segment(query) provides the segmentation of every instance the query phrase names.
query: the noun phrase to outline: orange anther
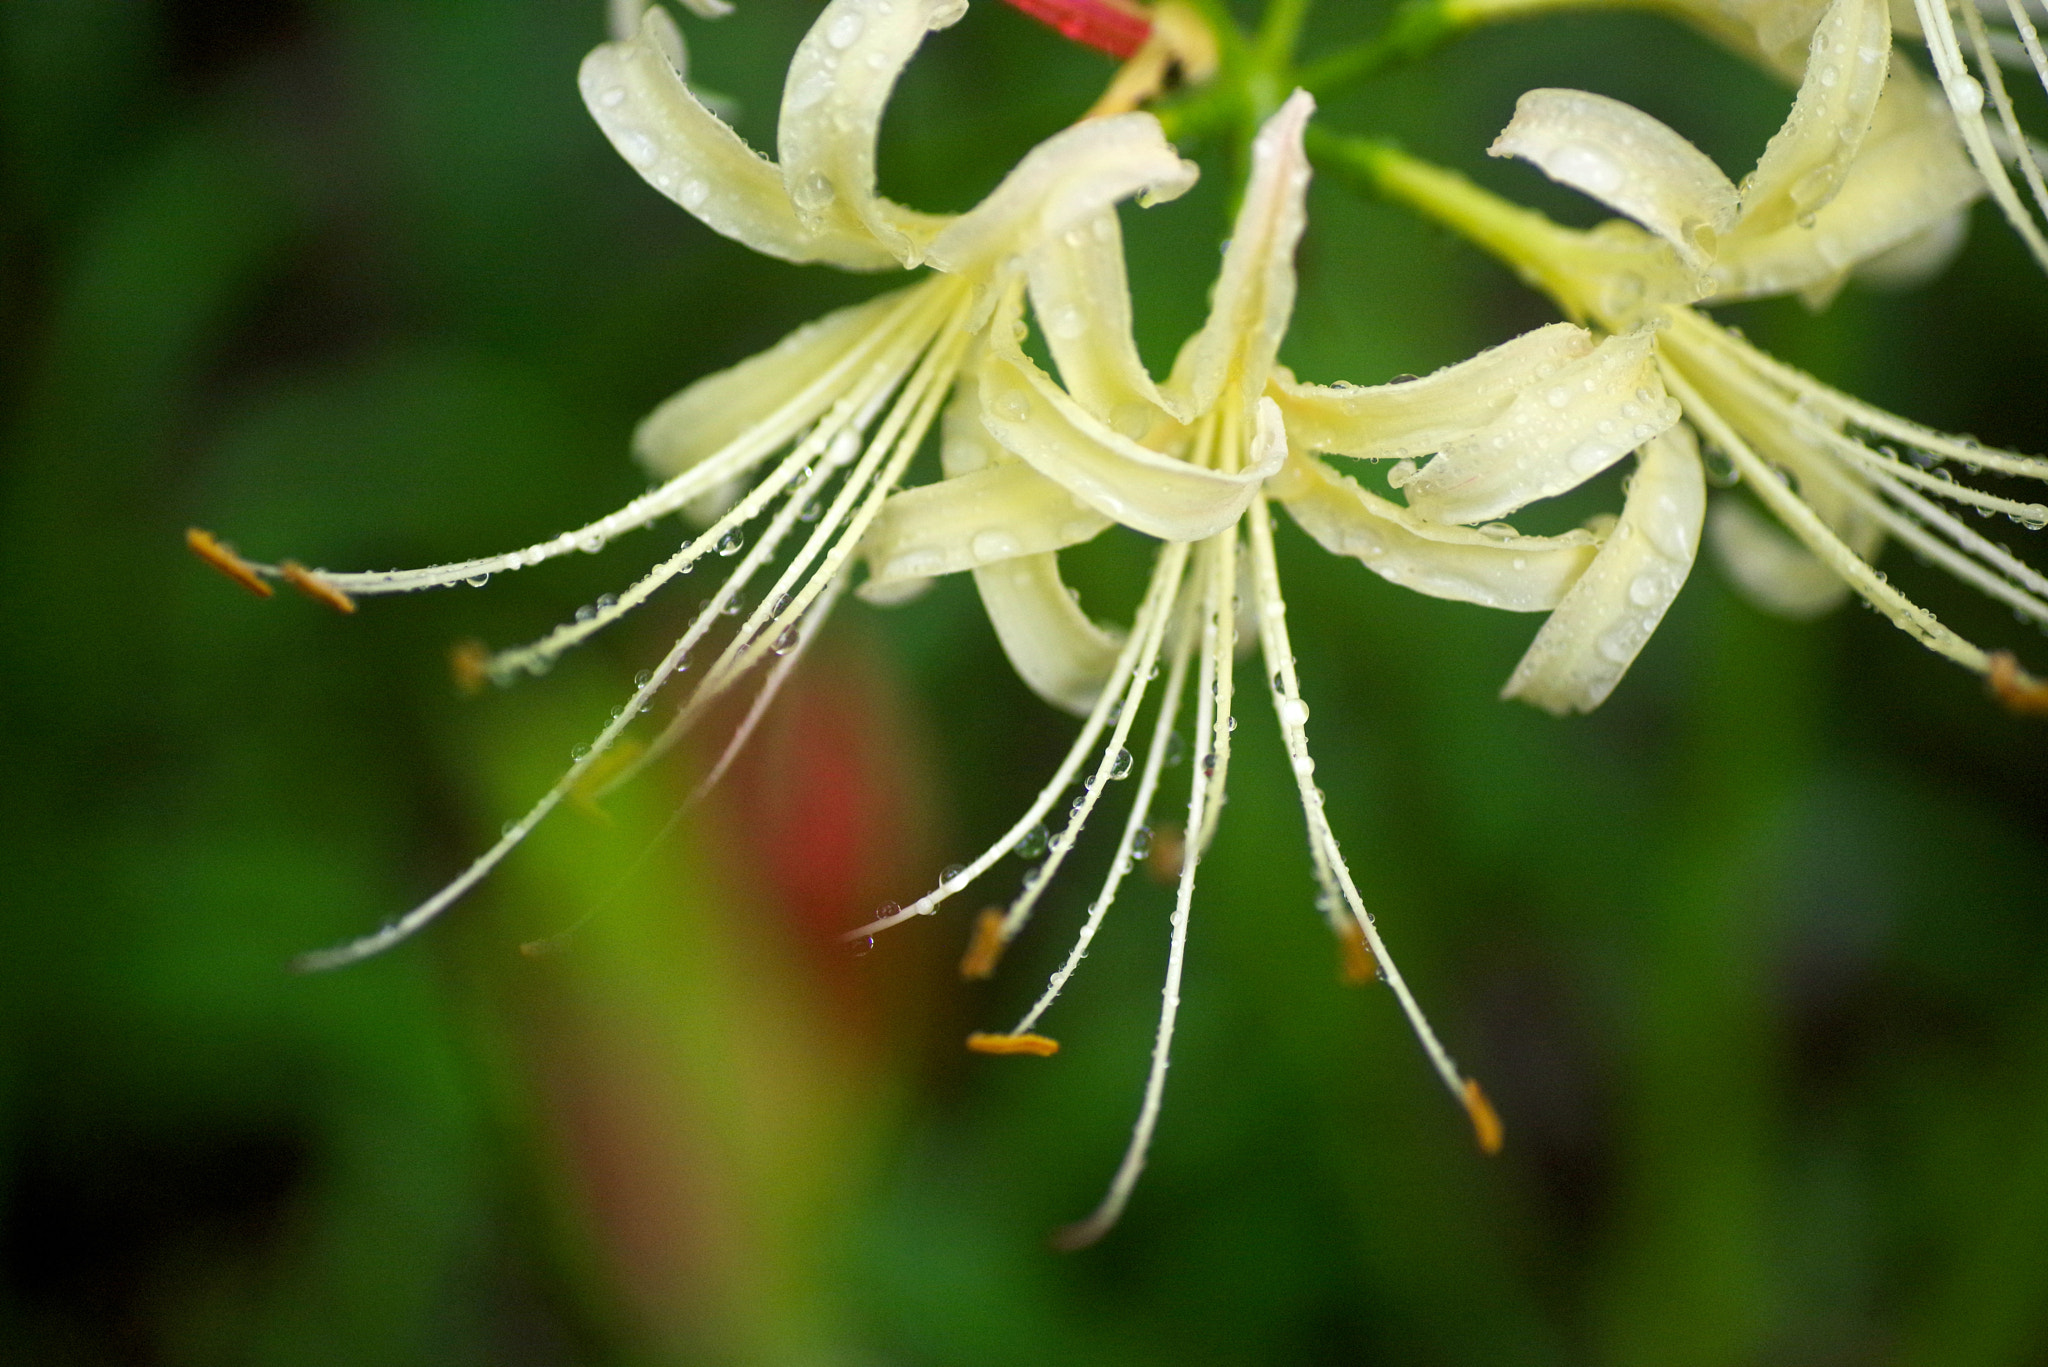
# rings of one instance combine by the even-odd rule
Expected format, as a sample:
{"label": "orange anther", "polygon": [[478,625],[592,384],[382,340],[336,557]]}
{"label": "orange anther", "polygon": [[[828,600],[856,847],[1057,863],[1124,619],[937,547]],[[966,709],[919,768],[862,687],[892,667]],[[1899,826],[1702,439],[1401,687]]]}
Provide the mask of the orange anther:
{"label": "orange anther", "polygon": [[1378,962],[1362,930],[1355,921],[1347,920],[1337,932],[1340,950],[1340,977],[1345,984],[1355,986],[1375,982],[1380,974]]}
{"label": "orange anther", "polygon": [[967,1046],[971,1051],[994,1055],[1031,1055],[1041,1057],[1050,1057],[1059,1051],[1058,1041],[1035,1033],[1015,1034],[1001,1034],[976,1032],[967,1037]]}
{"label": "orange anther", "polygon": [[2012,652],[1998,651],[1989,656],[1988,682],[1994,695],[2002,705],[2015,714],[2027,716],[2048,716],[2048,683],[2036,678],[2020,667]]}
{"label": "orange anther", "polygon": [[960,962],[960,973],[964,980],[983,980],[991,977],[1005,947],[1002,931],[1005,917],[1002,908],[990,907],[981,911],[977,917],[969,945]]}
{"label": "orange anther", "polygon": [[1464,1081],[1462,1099],[1473,1127],[1480,1150],[1486,1155],[1495,1155],[1501,1151],[1504,1141],[1504,1131],[1499,1117],[1476,1080],[1468,1078]]}
{"label": "orange anther", "polygon": [[457,642],[450,648],[449,661],[452,675],[459,690],[466,696],[474,696],[492,679],[489,669],[490,653],[483,643],[472,638]]}
{"label": "orange anther", "polygon": [[353,614],[356,610],[354,599],[296,561],[283,561],[278,567],[279,572],[286,581],[307,596],[345,614]]}
{"label": "orange anther", "polygon": [[1146,858],[1146,871],[1154,881],[1163,884],[1173,884],[1179,879],[1185,853],[1185,836],[1179,826],[1164,825],[1154,829]]}
{"label": "orange anther", "polygon": [[273,590],[252,565],[207,531],[197,527],[188,527],[185,537],[188,548],[209,565],[258,596],[266,598],[273,596]]}

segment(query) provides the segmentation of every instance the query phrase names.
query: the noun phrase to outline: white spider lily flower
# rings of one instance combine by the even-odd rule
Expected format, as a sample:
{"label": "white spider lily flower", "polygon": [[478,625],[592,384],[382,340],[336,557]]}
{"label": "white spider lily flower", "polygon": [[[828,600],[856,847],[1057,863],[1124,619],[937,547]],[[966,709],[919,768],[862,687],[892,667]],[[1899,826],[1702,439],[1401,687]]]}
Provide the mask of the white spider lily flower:
{"label": "white spider lily flower", "polygon": [[[1055,383],[1018,347],[1023,299],[1004,302],[970,389],[963,387],[947,417],[943,481],[893,496],[868,536],[869,594],[886,598],[927,576],[972,569],[991,619],[1021,677],[1049,701],[1086,717],[1080,733],[1039,797],[1003,837],[932,892],[852,933],[864,936],[936,910],[1010,851],[1048,843],[1015,899],[980,914],[962,971],[982,977],[1028,919],[1112,780],[1138,776],[1119,846],[1070,952],[1036,1002],[1010,1031],[971,1037],[971,1047],[994,1053],[1050,1052],[1037,1027],[1087,952],[1143,839],[1188,688],[1194,688],[1195,738],[1167,978],[1147,1085],[1129,1146],[1101,1206],[1062,1237],[1070,1247],[1099,1237],[1125,1207],[1157,1122],[1173,1034],[1196,870],[1225,802],[1239,624],[1254,629],[1306,819],[1320,906],[1355,965],[1384,974],[1442,1080],[1467,1109],[1483,1148],[1497,1148],[1501,1129],[1478,1086],[1460,1073],[1428,1025],[1367,913],[1321,806],[1275,557],[1269,502],[1280,501],[1318,542],[1420,592],[1511,610],[1573,612],[1575,586],[1600,569],[1604,541],[1594,530],[1531,538],[1500,526],[1466,526],[1575,485],[1672,426],[1678,410],[1663,393],[1648,337],[1596,339],[1582,327],[1560,323],[1423,380],[1368,389],[1303,385],[1275,361],[1296,297],[1293,253],[1304,227],[1308,170],[1301,143],[1313,101],[1298,91],[1263,127],[1206,324],[1181,350],[1164,384],[1146,374],[1129,335],[1122,256],[1112,216],[1064,236],[1033,261],[1027,291],[1061,379]],[[1056,553],[1116,523],[1161,539],[1151,583],[1127,635],[1093,624],[1060,582]],[[1393,461],[1440,452],[1424,471],[1404,470],[1409,507],[1371,493],[1318,458],[1315,453]],[[1129,748],[1163,662],[1166,676],[1138,759]],[[1042,825],[1078,777],[1083,785],[1055,834]],[[1096,300],[1095,327],[1074,327],[1083,300]]]}
{"label": "white spider lily flower", "polygon": [[1903,59],[1892,58],[1886,0],[1833,0],[1814,28],[1798,93],[1786,120],[1739,188],[1678,132],[1621,101],[1581,91],[1539,90],[1525,94],[1490,154],[1527,159],[1549,175],[1633,219],[1670,245],[1683,267],[1695,275],[1694,296],[1717,301],[1801,291],[1815,305],[1826,301],[1855,266],[1918,243],[1957,241],[1961,214],[1983,188],[1935,95]]}
{"label": "white spider lily flower", "polygon": [[643,421],[634,451],[663,482],[614,513],[521,550],[426,569],[341,573],[244,561],[199,532],[193,548],[253,588],[282,577],[340,607],[366,596],[473,583],[575,552],[599,552],[614,538],[679,510],[710,508],[709,524],[617,597],[607,596],[534,644],[466,661],[470,676],[499,682],[536,672],[706,559],[732,566],[677,642],[549,791],[469,868],[425,902],[374,934],[301,960],[306,969],[332,968],[376,953],[419,929],[482,879],[566,796],[605,778],[596,768],[708,637],[716,653],[629,773],[678,739],[719,695],[759,669],[757,698],[703,787],[723,774],[843,588],[856,548],[935,421],[999,298],[1016,292],[1033,250],[1135,195],[1168,199],[1190,186],[1196,172],[1166,143],[1150,114],[1130,114],[1069,127],[1033,150],[978,207],[960,215],[927,215],[892,204],[874,192],[874,144],[890,87],[926,32],[956,21],[965,0],[832,0],[803,42],[789,70],[780,128],[781,165],[760,158],[693,96],[683,80],[681,38],[663,11],[648,11],[634,37],[597,48],[582,65],[584,99],[604,131],[649,182],[718,231],[768,255],[862,269],[931,265],[930,278],[807,324],[759,356],[688,386]]}
{"label": "white spider lily flower", "polygon": [[[1959,636],[1893,587],[1872,563],[1886,539],[1895,539],[2038,624],[2048,624],[2048,578],[1958,516],[1960,508],[2004,516],[2034,529],[2048,523],[2048,504],[1978,489],[1957,479],[1951,468],[2048,481],[2048,461],[1987,448],[1896,418],[1776,361],[1692,307],[1710,288],[1719,255],[1695,270],[1667,214],[1644,213],[1646,230],[1617,220],[1580,233],[1506,203],[1452,174],[1380,148],[1361,159],[1383,190],[1460,229],[1547,292],[1569,313],[1621,335],[1650,335],[1663,388],[1677,400],[1691,429],[1720,455],[1778,525],[1723,497],[1708,522],[1716,550],[1735,583],[1766,608],[1801,617],[1824,611],[1853,591],[1930,648],[1993,680],[1995,690],[2012,702],[2034,686],[2005,656],[1992,654]],[[1699,523],[1700,462],[1690,436],[1675,430],[1644,451],[1621,518],[1642,512],[1632,563],[1611,573],[1589,570],[1572,590],[1582,601],[1549,624],[1575,643],[1562,655],[1553,641],[1530,657],[1550,660],[1547,680],[1519,668],[1507,691],[1560,713],[1599,705],[1681,581]],[[1585,187],[1562,140],[1516,133],[1495,150],[1534,153],[1551,175]],[[1817,220],[1849,198],[1858,180],[1860,157]],[[1859,239],[1872,251],[1890,234],[1873,227]],[[1614,535],[1601,555],[1622,555],[1622,537]],[[1836,0],[1832,13],[1861,0]]]}

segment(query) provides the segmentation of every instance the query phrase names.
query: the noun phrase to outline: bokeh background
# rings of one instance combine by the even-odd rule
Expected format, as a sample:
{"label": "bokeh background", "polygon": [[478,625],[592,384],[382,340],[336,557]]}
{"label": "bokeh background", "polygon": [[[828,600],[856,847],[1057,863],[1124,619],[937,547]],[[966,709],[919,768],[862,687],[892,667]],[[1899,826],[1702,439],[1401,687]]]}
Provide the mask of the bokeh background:
{"label": "bokeh background", "polygon": [[[649,849],[704,757],[685,757],[597,812],[567,810],[484,888],[417,941],[346,973],[291,977],[289,957],[373,927],[438,886],[546,785],[688,616],[693,583],[521,688],[461,699],[446,669],[451,642],[525,640],[658,558],[672,530],[492,584],[332,614],[305,600],[254,601],[186,557],[184,526],[211,526],[252,554],[344,567],[433,562],[519,545],[605,511],[643,487],[623,452],[634,419],[669,392],[879,283],[756,259],[699,227],[632,177],[580,110],[572,73],[603,27],[596,0],[9,0],[0,7],[0,564],[0,1360],[39,1364],[1778,1364],[2048,1363],[2048,736],[1864,610],[1791,627],[1737,602],[1708,562],[1607,708],[1563,723],[1493,698],[1536,622],[1401,594],[1283,527],[1281,548],[1329,809],[1380,923],[1454,1051],[1498,1100],[1510,1145],[1482,1159],[1382,990],[1340,985],[1271,718],[1246,702],[1226,819],[1197,897],[1183,1027],[1157,1150],[1127,1220],[1100,1248],[1062,1257],[1043,1238],[1095,1202],[1135,1112],[1164,957],[1166,890],[1133,886],[1048,1027],[1066,1046],[1052,1061],[970,1057],[965,1032],[1007,1026],[1062,951],[1092,886],[1085,857],[991,984],[956,981],[965,914],[907,927],[858,956],[836,934],[981,848],[1035,790],[1072,731],[1012,678],[964,581],[899,610],[847,605],[720,799]],[[1615,12],[1503,28],[1325,104],[1334,127],[1380,133],[1583,223],[1586,207],[1481,152],[1526,87],[1577,84],[1643,104],[1739,171],[1782,117],[1788,94],[1665,20]],[[1743,310],[1751,336],[1830,380],[1938,427],[2048,450],[2048,286],[1983,214],[1956,269],[1922,291]],[[1289,362],[1307,378],[1369,383],[1447,363],[1552,316],[1542,303],[1450,237],[1329,182],[1316,186]],[[886,125],[884,186],[921,208],[967,207],[1029,146],[1084,109],[1110,68],[988,0],[917,59]],[[1158,367],[1200,318],[1235,169],[1207,148],[1204,185],[1179,204],[1126,214],[1145,346]],[[782,66],[816,5],[745,0],[730,20],[688,24],[698,76],[768,145]],[[1885,568],[1970,635],[2045,656],[2034,632],[1899,554]],[[1112,537],[1069,558],[1091,606],[1128,604],[1144,547]],[[1378,5],[1327,0],[1310,51],[1374,32]],[[517,950],[592,915],[556,954]]]}

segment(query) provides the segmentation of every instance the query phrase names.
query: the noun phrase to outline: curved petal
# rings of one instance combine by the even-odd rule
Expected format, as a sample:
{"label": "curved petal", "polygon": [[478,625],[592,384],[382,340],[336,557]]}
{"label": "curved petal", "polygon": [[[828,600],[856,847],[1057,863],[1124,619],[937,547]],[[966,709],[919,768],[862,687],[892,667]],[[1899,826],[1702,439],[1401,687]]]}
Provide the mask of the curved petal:
{"label": "curved petal", "polygon": [[1619,521],[1594,561],[1539,632],[1502,691],[1502,697],[1517,697],[1557,714],[1590,711],[1606,699],[1662,619],[1686,579],[1695,558],[1704,510],[1705,484],[1695,439],[1688,428],[1678,425],[1643,447]]}
{"label": "curved petal", "polygon": [[1756,297],[1810,288],[1931,234],[1934,244],[1931,260],[1945,261],[1944,245],[1959,241],[1960,211],[1983,193],[1983,183],[1962,147],[1945,102],[1902,59],[1895,61],[1869,135],[1835,196],[1819,212],[1770,232],[1751,232],[1747,221],[1724,241],[1722,255],[1711,270],[1717,300]]}
{"label": "curved petal", "polygon": [[1838,607],[1847,598],[1850,586],[1803,546],[1738,498],[1722,497],[1715,500],[1706,519],[1707,539],[1725,576],[1748,600],[1769,613],[1799,621],[1814,619]]}
{"label": "curved petal", "polygon": [[1023,462],[1010,460],[893,495],[883,504],[861,545],[870,567],[869,583],[880,585],[953,573],[1020,556],[1047,552],[1090,539],[1109,526],[1110,522]]}
{"label": "curved petal", "polygon": [[940,270],[959,272],[985,268],[1081,226],[1124,199],[1142,195],[1148,204],[1176,198],[1194,184],[1198,170],[1167,142],[1154,115],[1133,113],[1069,126],[1034,147],[978,206],[952,220],[930,241],[921,258]]}
{"label": "curved petal", "polygon": [[1475,523],[1497,518],[1533,501],[1576,487],[1679,420],[1679,405],[1666,395],[1657,365],[1654,331],[1644,330],[1603,340],[1586,356],[1561,368],[1549,381],[1522,390],[1499,417],[1472,434],[1451,443],[1401,487],[1411,509],[1427,519],[1449,523]]}
{"label": "curved petal", "polygon": [[1330,552],[1354,557],[1392,583],[1430,596],[1511,611],[1545,611],[1556,607],[1594,559],[1599,543],[1589,531],[1575,531],[1559,537],[1496,536],[1474,529],[1433,524],[1370,492],[1316,460],[1297,457],[1268,485],[1268,493],[1283,502],[1299,525]]}
{"label": "curved petal", "polygon": [[1315,107],[1312,96],[1298,89],[1261,129],[1253,143],[1251,172],[1203,328],[1182,347],[1165,390],[1168,406],[1183,423],[1212,407],[1234,375],[1248,408],[1263,391],[1291,316],[1296,290],[1294,251],[1305,226],[1305,196],[1311,173],[1301,139]]}
{"label": "curved petal", "polygon": [[1564,366],[1589,354],[1595,345],[1591,332],[1563,322],[1547,325],[1419,379],[1371,387],[1302,385],[1281,367],[1269,386],[1284,416],[1290,441],[1298,449],[1371,459],[1400,458],[1430,454],[1494,421],[1526,387],[1550,379]]}
{"label": "curved petal", "polygon": [[1142,440],[1162,411],[1160,393],[1135,348],[1130,294],[1117,212],[1108,208],[1042,244],[1029,259],[1029,286],[1033,310],[1066,390],[1087,410],[1133,440]]}
{"label": "curved petal", "polygon": [[1670,243],[1696,270],[1712,259],[1718,238],[1735,224],[1740,206],[1736,188],[1714,162],[1668,125],[1621,101],[1575,89],[1536,89],[1521,95],[1512,119],[1487,152],[1495,157],[1515,156],[1531,162],[1553,180],[1579,190],[1636,221]]}
{"label": "curved petal", "polygon": [[771,419],[784,435],[764,447],[764,455],[822,414],[843,392],[851,371],[861,363],[870,341],[878,338],[932,286],[927,282],[830,313],[797,329],[766,351],[695,382],[662,403],[640,423],[633,437],[633,453],[654,473],[667,479],[681,472]]}
{"label": "curved petal", "polygon": [[1006,448],[1105,516],[1140,531],[1169,540],[1198,540],[1232,525],[1285,456],[1284,430],[1270,400],[1261,403],[1270,414],[1263,441],[1253,441],[1252,467],[1234,475],[1206,469],[1144,447],[1106,427],[1061,390],[1022,353],[1009,327],[997,327],[979,377],[983,423]]}
{"label": "curved petal", "polygon": [[876,143],[883,112],[898,76],[927,33],[950,26],[966,12],[968,0],[831,0],[800,43],[788,70],[778,124],[778,151],[787,194],[799,219],[816,230],[869,236],[905,267],[919,263],[923,245],[947,220],[901,208],[876,194]]}
{"label": "curved petal", "polygon": [[761,253],[794,262],[822,262],[848,269],[871,270],[896,265],[895,257],[877,245],[865,231],[849,232],[827,225],[812,226],[799,220],[777,167],[752,150],[691,93],[664,47],[675,31],[661,10],[651,10],[634,40],[600,45],[585,58],[578,77],[587,109],[616,149],[649,183],[715,231]]}
{"label": "curved petal", "polygon": [[1020,678],[1045,701],[1072,713],[1085,715],[1094,704],[1113,669],[1122,646],[1121,636],[1096,625],[1084,614],[1060,577],[1056,555],[1048,553],[1014,558],[975,571],[975,578],[985,609],[1007,655]]}
{"label": "curved petal", "polygon": [[1891,45],[1888,0],[1834,0],[1814,31],[1804,76],[1790,113],[1741,187],[1743,225],[1753,231],[1769,231],[1814,215],[1835,196],[1871,125],[1884,84]]}

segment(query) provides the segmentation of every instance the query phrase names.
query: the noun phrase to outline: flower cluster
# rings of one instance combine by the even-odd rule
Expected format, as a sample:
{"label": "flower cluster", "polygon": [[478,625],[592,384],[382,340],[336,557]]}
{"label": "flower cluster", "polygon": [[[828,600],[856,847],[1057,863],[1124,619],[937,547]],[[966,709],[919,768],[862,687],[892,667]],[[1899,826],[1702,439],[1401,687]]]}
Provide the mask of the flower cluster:
{"label": "flower cluster", "polygon": [[[688,386],[640,424],[633,450],[662,482],[618,511],[526,549],[422,570],[348,573],[247,562],[201,532],[193,548],[258,592],[280,578],[333,603],[468,582],[585,551],[677,512],[696,522],[678,549],[638,580],[532,644],[466,660],[470,677],[502,683],[545,666],[704,561],[729,566],[708,603],[555,785],[460,877],[383,930],[304,960],[309,969],[351,963],[409,936],[476,884],[597,767],[666,690],[675,706],[627,772],[670,747],[732,689],[752,687],[753,701],[699,791],[717,780],[847,588],[876,603],[906,602],[935,577],[969,571],[1004,652],[1029,688],[1082,725],[1040,793],[1003,836],[928,892],[848,933],[861,938],[938,910],[1015,853],[1042,857],[1016,896],[976,920],[962,972],[985,977],[1032,915],[1110,792],[1129,792],[1116,844],[1071,950],[1016,1025],[969,1039],[982,1053],[1051,1054],[1058,1044],[1038,1031],[1154,837],[1152,811],[1191,727],[1168,966],[1148,1077],[1132,1138],[1101,1205],[1062,1239],[1087,1244],[1117,1220],[1141,1171],[1163,1100],[1198,869],[1224,809],[1241,646],[1254,648],[1297,784],[1321,909],[1360,980],[1382,976],[1489,1152],[1502,1131],[1482,1092],[1448,1057],[1393,962],[1322,809],[1274,544],[1275,503],[1318,544],[1420,594],[1546,617],[1503,692],[1560,714],[1596,708],[1617,685],[1686,581],[1705,528],[1736,582],[1772,609],[1811,615],[1854,590],[1943,655],[1990,675],[2012,701],[2039,701],[2038,685],[1910,603],[1871,565],[1891,538],[2046,624],[2048,579],[1956,515],[1962,506],[2042,526],[2048,507],[1959,483],[1945,466],[2048,479],[2048,464],[1924,430],[1771,360],[1700,311],[1720,301],[1794,292],[1821,307],[1853,271],[1902,277],[1939,267],[1983,185],[1974,138],[1892,46],[1885,0],[1672,7],[1800,85],[1785,124],[1739,187],[1677,132],[1626,105],[1586,91],[1531,91],[1495,146],[1627,216],[1589,232],[1567,230],[1388,147],[1311,129],[1315,100],[1302,88],[1258,110],[1246,181],[1204,322],[1158,381],[1137,350],[1117,206],[1174,199],[1196,177],[1151,114],[1128,106],[1224,65],[1247,45],[1175,8],[1153,17],[1109,1],[1025,4],[1130,60],[1103,111],[1047,138],[970,212],[932,216],[876,192],[877,131],[896,79],[925,36],[960,19],[966,0],[831,0],[798,48],[785,81],[775,161],[758,155],[690,90],[683,38],[664,11],[617,5],[620,34],[584,61],[582,94],[605,135],[647,183],[713,229],[768,256],[862,271],[924,271],[915,281],[814,321],[754,358]],[[1277,360],[1292,314],[1313,153],[1493,250],[1570,315],[1426,377],[1373,387],[1303,382]],[[1118,525],[1156,541],[1148,583],[1127,629],[1092,620],[1063,582],[1058,555]],[[1631,460],[1621,509],[1561,535],[1526,535],[1504,520]],[[1770,519],[1734,495],[1709,506],[1701,443],[1723,454]],[[906,488],[912,458],[935,436],[942,478]],[[1392,498],[1353,476],[1378,461]]]}

